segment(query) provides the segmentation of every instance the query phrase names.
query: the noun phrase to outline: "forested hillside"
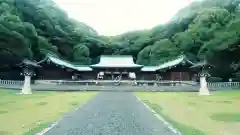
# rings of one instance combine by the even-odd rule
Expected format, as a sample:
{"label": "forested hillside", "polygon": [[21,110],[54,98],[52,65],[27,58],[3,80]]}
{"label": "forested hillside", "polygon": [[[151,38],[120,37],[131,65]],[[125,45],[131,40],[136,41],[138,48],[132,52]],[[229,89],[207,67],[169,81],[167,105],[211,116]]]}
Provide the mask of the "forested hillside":
{"label": "forested hillside", "polygon": [[206,60],[215,67],[212,71],[212,75],[227,78],[238,72],[240,64],[240,5],[239,7],[240,0],[207,0],[203,1],[196,1],[191,4],[177,13],[168,24],[156,26],[150,30],[129,32],[122,35],[119,35],[113,38],[116,42],[120,42],[122,45],[121,49],[116,51],[117,53],[124,54],[131,54],[135,56],[137,63],[147,65],[155,65],[171,59],[181,54],[187,55],[190,59],[197,60]]}
{"label": "forested hillside", "polygon": [[65,12],[58,7],[57,7],[55,3],[50,0],[0,0],[0,59],[1,65],[6,64],[13,64],[17,63],[23,59],[23,58],[27,58],[31,60],[40,60],[44,58],[45,54],[50,53],[54,54],[66,59],[84,64],[88,64],[91,62],[90,56],[101,55],[94,51],[99,49],[95,46],[99,47],[103,45],[104,38],[99,37],[96,31],[85,24],[80,22],[77,22],[69,18]]}
{"label": "forested hillside", "polygon": [[163,25],[159,25],[149,30],[134,31],[111,37],[100,36],[94,29],[82,23],[69,18],[65,12],[61,9],[51,0],[0,0],[0,60],[1,66],[6,65],[10,65],[18,63],[25,58],[38,61],[44,58],[47,52],[67,60],[81,64],[87,64],[96,63],[100,55],[105,54],[112,55],[110,54],[133,55],[137,63],[147,65],[157,65],[163,62],[171,59],[181,54],[187,55],[190,59],[197,60],[206,60],[214,66],[213,75],[223,77],[228,77],[238,72],[240,65],[240,5],[239,7],[240,0],[207,0],[194,2],[187,7],[178,12],[169,23]]}

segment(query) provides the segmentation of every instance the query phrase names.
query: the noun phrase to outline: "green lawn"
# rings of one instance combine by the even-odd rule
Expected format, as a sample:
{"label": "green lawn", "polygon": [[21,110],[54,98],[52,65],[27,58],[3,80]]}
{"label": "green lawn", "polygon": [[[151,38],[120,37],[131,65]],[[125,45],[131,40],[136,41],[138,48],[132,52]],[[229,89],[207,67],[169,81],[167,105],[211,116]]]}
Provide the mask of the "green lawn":
{"label": "green lawn", "polygon": [[212,96],[198,96],[197,93],[167,93],[163,92],[155,93],[146,92],[142,93],[143,92],[135,94],[144,102],[150,107],[158,113],[176,128],[180,131],[185,135],[240,135],[240,90],[238,91],[218,92],[214,92]]}
{"label": "green lawn", "polygon": [[0,90],[0,135],[32,135],[37,132],[38,132],[47,127],[53,122],[61,117],[65,113],[70,111],[78,107],[82,104],[87,102],[90,97],[91,97],[97,94],[93,92],[35,92],[31,95],[16,95],[17,91],[5,90]]}

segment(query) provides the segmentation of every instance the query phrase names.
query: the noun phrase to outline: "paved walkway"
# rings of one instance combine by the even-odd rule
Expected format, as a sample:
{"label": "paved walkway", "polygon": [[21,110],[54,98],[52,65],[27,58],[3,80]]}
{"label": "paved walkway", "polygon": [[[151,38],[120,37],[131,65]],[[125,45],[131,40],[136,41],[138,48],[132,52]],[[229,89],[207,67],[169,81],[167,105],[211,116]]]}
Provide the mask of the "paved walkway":
{"label": "paved walkway", "polygon": [[44,135],[176,135],[171,131],[158,119],[135,97],[134,93],[126,92],[103,92],[98,94],[95,98],[93,98],[79,110],[70,113],[66,116],[54,127]]}

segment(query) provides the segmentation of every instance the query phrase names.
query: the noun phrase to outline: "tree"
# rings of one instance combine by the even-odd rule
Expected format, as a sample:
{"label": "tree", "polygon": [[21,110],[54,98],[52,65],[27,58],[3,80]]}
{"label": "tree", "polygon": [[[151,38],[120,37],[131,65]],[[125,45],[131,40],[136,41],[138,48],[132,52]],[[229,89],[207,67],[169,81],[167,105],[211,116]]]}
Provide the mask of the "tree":
{"label": "tree", "polygon": [[82,44],[79,44],[75,46],[74,49],[73,53],[74,61],[79,63],[80,64],[89,64],[90,61],[89,57],[90,53],[88,47],[86,45]]}

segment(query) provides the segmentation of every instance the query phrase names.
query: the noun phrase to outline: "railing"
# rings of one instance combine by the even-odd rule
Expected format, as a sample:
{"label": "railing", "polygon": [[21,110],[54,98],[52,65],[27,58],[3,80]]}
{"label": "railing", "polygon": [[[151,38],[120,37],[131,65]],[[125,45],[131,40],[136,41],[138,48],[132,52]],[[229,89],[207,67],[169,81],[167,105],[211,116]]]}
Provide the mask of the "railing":
{"label": "railing", "polygon": [[[130,80],[120,80],[122,81],[116,80],[80,80],[76,81],[66,80],[37,80],[36,79],[35,84],[60,84],[65,85],[63,84],[72,85],[106,85],[128,85],[133,83],[135,81]],[[137,80],[136,83],[137,85],[142,86],[154,85],[155,86],[172,86],[187,85],[194,86],[198,85],[198,83],[193,81],[175,81],[167,80],[157,81],[151,80],[153,81],[143,80]]]}
{"label": "railing", "polygon": [[240,82],[208,82],[208,88],[213,89],[240,89]]}
{"label": "railing", "polygon": [[21,81],[9,80],[8,80],[0,80],[0,84],[3,85],[21,85],[25,82]]}
{"label": "railing", "polygon": [[[34,84],[38,84],[43,85],[47,84],[52,85],[85,85],[83,86],[92,85],[94,86],[99,85],[105,86],[103,85],[110,86],[116,85],[121,86],[129,86],[133,85],[133,81],[129,80],[120,80],[122,81],[116,80],[81,80],[77,81],[65,80],[35,80]],[[167,86],[163,88],[170,86],[169,88],[173,88],[172,86],[177,86],[175,87],[184,86],[189,87],[193,86],[195,89],[199,89],[199,84],[198,82],[190,81],[174,81],[168,80],[156,81],[136,80],[137,86],[144,86],[142,87],[149,86],[159,87],[162,86]],[[209,89],[213,90],[234,89],[240,89],[240,82],[208,82],[207,84]],[[10,86],[17,85],[21,85],[25,82],[24,81],[6,80],[0,80],[0,85],[6,86],[6,85]]]}
{"label": "railing", "polygon": [[[36,80],[35,83],[38,84],[46,84],[65,85],[118,85],[122,86],[127,85],[131,85],[133,84],[131,80],[120,80],[122,81],[116,80],[81,80],[77,81],[63,80]],[[179,81],[163,80],[159,81],[151,80],[153,81],[143,80],[137,80],[136,82],[138,86],[177,86],[189,86],[200,87],[199,83],[194,81]],[[218,89],[240,89],[240,82],[208,82],[208,85],[209,89],[215,90]]]}

